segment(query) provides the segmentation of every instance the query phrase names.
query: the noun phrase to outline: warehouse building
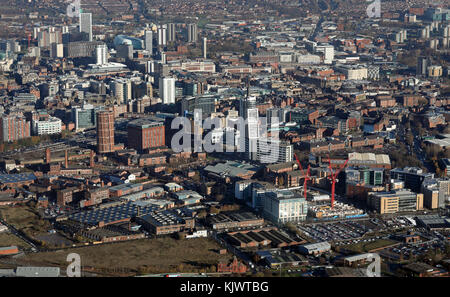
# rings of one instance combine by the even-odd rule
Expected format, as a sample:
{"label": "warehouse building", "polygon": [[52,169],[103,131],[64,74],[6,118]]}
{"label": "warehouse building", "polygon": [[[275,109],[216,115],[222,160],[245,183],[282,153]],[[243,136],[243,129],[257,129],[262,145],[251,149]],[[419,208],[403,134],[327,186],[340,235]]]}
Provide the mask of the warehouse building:
{"label": "warehouse building", "polygon": [[120,200],[131,201],[135,201],[146,198],[150,198],[159,196],[165,193],[164,189],[161,187],[156,186],[158,187],[153,187],[145,190],[133,193],[120,197]]}
{"label": "warehouse building", "polygon": [[226,240],[232,244],[233,246],[237,246],[241,248],[246,248],[263,247],[270,246],[274,248],[280,248],[290,246],[297,245],[301,243],[291,238],[283,232],[277,229],[265,229],[263,230],[242,231],[236,232],[231,232],[226,235]]}
{"label": "warehouse building", "polygon": [[307,244],[299,246],[299,251],[304,254],[311,255],[316,255],[327,252],[331,250],[331,246],[328,242],[324,241],[325,242],[322,242]]}
{"label": "warehouse building", "polygon": [[248,212],[232,212],[230,213],[222,213],[208,217],[207,222],[214,230],[221,230],[237,228],[245,228],[249,227],[262,226],[264,223],[264,219],[258,217],[252,213]]}
{"label": "warehouse building", "polygon": [[131,221],[129,220],[134,217],[147,214],[153,211],[158,208],[151,206],[147,206],[141,207],[131,202],[122,203],[117,203],[104,204],[95,209],[71,214],[68,217],[70,220],[89,225],[102,227],[103,226],[121,222]]}
{"label": "warehouse building", "polygon": [[187,230],[192,231],[195,227],[195,220],[192,218],[183,218],[173,211],[164,210],[166,211],[157,211],[136,218],[136,222],[142,225],[144,229],[156,235],[162,235],[175,233]]}
{"label": "warehouse building", "polygon": [[58,267],[17,267],[15,273],[16,277],[59,277],[60,275],[60,268]]}
{"label": "warehouse building", "polygon": [[135,184],[128,183],[124,184],[120,184],[109,188],[110,197],[119,197],[136,192],[142,191],[143,189],[143,185],[139,183],[140,184]]}
{"label": "warehouse building", "polygon": [[24,185],[28,185],[32,183],[37,179],[36,176],[32,173],[19,173],[17,174],[0,174],[0,186],[3,186],[16,187]]}
{"label": "warehouse building", "polygon": [[416,221],[418,226],[426,228],[429,230],[450,230],[450,219],[436,215],[421,215],[416,217]]}
{"label": "warehouse building", "polygon": [[0,247],[0,255],[11,255],[19,253],[18,247],[16,246],[10,246],[8,247]]}

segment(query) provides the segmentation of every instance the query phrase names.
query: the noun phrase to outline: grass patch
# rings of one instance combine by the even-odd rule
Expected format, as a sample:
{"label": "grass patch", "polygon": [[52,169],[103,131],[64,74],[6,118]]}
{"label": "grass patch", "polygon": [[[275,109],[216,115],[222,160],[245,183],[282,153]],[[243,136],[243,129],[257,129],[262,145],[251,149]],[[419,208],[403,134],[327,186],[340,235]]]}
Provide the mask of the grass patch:
{"label": "grass patch", "polygon": [[12,246],[16,246],[20,249],[26,249],[31,247],[25,242],[16,236],[8,232],[2,232],[4,233],[0,233],[0,247]]}
{"label": "grass patch", "polygon": [[21,205],[13,207],[9,206],[0,208],[0,214],[3,219],[9,224],[13,226],[24,233],[28,236],[34,239],[40,235],[47,234],[48,230],[52,229],[51,225],[47,220],[41,219],[39,215],[36,210],[32,207],[28,205]]}
{"label": "grass patch", "polygon": [[378,240],[371,242],[361,242],[354,244],[342,246],[342,248],[359,253],[362,253],[371,251],[371,250],[380,248],[392,245],[398,242],[392,240],[386,239],[378,239]]}
{"label": "grass patch", "polygon": [[20,261],[42,265],[54,265],[59,266],[64,269],[67,265],[66,258],[69,253],[78,253],[81,258],[81,263],[82,267],[91,267],[99,271],[111,271],[115,270],[119,271],[123,270],[128,271],[132,274],[151,273],[182,272],[203,272],[210,269],[222,260],[231,260],[231,254],[220,255],[216,252],[220,247],[216,242],[208,238],[202,238],[179,240],[168,237],[161,238],[145,239],[117,243],[66,249],[52,252],[46,252],[35,254],[30,254],[20,258]]}

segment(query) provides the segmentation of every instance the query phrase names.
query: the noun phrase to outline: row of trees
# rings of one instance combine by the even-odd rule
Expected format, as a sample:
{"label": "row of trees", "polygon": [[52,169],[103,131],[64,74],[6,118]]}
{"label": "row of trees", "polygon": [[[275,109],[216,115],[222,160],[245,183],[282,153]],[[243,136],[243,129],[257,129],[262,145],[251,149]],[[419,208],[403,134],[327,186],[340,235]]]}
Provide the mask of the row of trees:
{"label": "row of trees", "polygon": [[35,136],[33,136],[15,141],[11,142],[4,142],[0,143],[0,152],[5,152],[24,147],[28,147],[36,145],[42,142],[48,142],[52,141],[52,142],[56,141],[70,137],[71,133],[71,132],[67,131],[63,131],[61,134]]}

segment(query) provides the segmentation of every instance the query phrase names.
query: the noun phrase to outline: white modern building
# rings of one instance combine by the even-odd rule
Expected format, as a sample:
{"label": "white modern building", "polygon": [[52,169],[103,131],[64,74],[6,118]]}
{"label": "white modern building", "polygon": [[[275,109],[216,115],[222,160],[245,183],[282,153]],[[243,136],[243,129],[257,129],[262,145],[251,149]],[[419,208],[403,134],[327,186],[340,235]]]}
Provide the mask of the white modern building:
{"label": "white modern building", "polygon": [[119,103],[128,103],[131,99],[132,101],[132,85],[130,80],[125,80],[120,79],[113,81],[111,84],[111,90],[114,96],[115,96]]}
{"label": "white modern building", "polygon": [[326,64],[332,64],[332,63],[334,59],[334,48],[332,45],[326,44],[324,45],[318,45],[314,47],[315,52],[322,53],[323,55],[323,62]]}
{"label": "white modern building", "polygon": [[144,32],[145,49],[150,52],[150,55],[154,54],[153,53],[153,32],[149,30],[148,30]]}
{"label": "white modern building", "polygon": [[62,121],[58,118],[54,117],[50,117],[46,120],[33,120],[32,125],[33,133],[36,135],[44,135],[57,134],[61,133],[62,127]]}
{"label": "white modern building", "polygon": [[336,68],[346,76],[347,80],[364,80],[368,78],[368,71],[367,67],[360,65],[340,65]]}
{"label": "white modern building", "polygon": [[157,27],[158,41],[158,46],[162,47],[167,45],[167,25],[161,25]]}
{"label": "white modern building", "polygon": [[257,160],[262,163],[280,163],[291,162],[293,159],[293,145],[275,138],[258,138],[257,145]]}
{"label": "white modern building", "polygon": [[92,29],[92,14],[90,13],[80,13],[79,20],[79,26],[80,32],[82,32],[87,33],[89,37],[89,41],[91,41],[93,40]]}
{"label": "white modern building", "polygon": [[301,196],[297,194],[290,190],[273,190],[275,191],[266,192],[264,195],[264,207],[263,212],[265,217],[271,221],[276,224],[283,224],[289,222],[297,222],[304,221],[306,218],[308,210],[307,205],[307,201]]}
{"label": "white modern building", "polygon": [[247,134],[245,139],[246,151],[250,160],[257,160],[258,144],[258,138],[260,137],[259,132],[259,116],[257,108],[246,109],[247,116]]}
{"label": "white modern building", "polygon": [[203,39],[203,44],[202,48],[203,58],[206,59],[207,57],[207,39],[205,36]]}
{"label": "white modern building", "polygon": [[159,95],[163,102],[163,104],[174,104],[175,102],[175,94],[176,90],[175,89],[175,78],[171,77],[161,77],[159,81]]}
{"label": "white modern building", "polygon": [[96,65],[104,65],[108,63],[108,49],[106,45],[107,44],[101,44],[96,46]]}

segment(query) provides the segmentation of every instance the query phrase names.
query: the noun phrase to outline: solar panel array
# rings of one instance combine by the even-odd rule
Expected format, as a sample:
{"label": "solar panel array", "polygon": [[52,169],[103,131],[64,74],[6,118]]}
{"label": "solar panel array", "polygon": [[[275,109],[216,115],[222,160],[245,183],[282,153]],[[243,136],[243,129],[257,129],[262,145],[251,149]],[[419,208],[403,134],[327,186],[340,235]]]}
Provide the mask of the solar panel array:
{"label": "solar panel array", "polygon": [[169,211],[158,211],[160,212],[155,212],[148,215],[149,216],[144,217],[144,219],[149,219],[153,220],[153,222],[160,226],[163,225],[172,225],[181,223],[181,219],[175,214]]}
{"label": "solar panel array", "polygon": [[149,205],[150,206],[139,207],[136,205],[132,202],[125,203],[106,208],[97,209],[86,211],[76,213],[69,215],[69,219],[83,223],[93,225],[98,225],[99,222],[103,222],[106,224],[112,223],[137,216],[139,208],[139,215],[144,215],[148,214],[157,209],[157,207]]}
{"label": "solar panel array", "polygon": [[0,174],[0,183],[14,183],[27,181],[36,179],[36,176],[32,173],[21,173],[17,174]]}

